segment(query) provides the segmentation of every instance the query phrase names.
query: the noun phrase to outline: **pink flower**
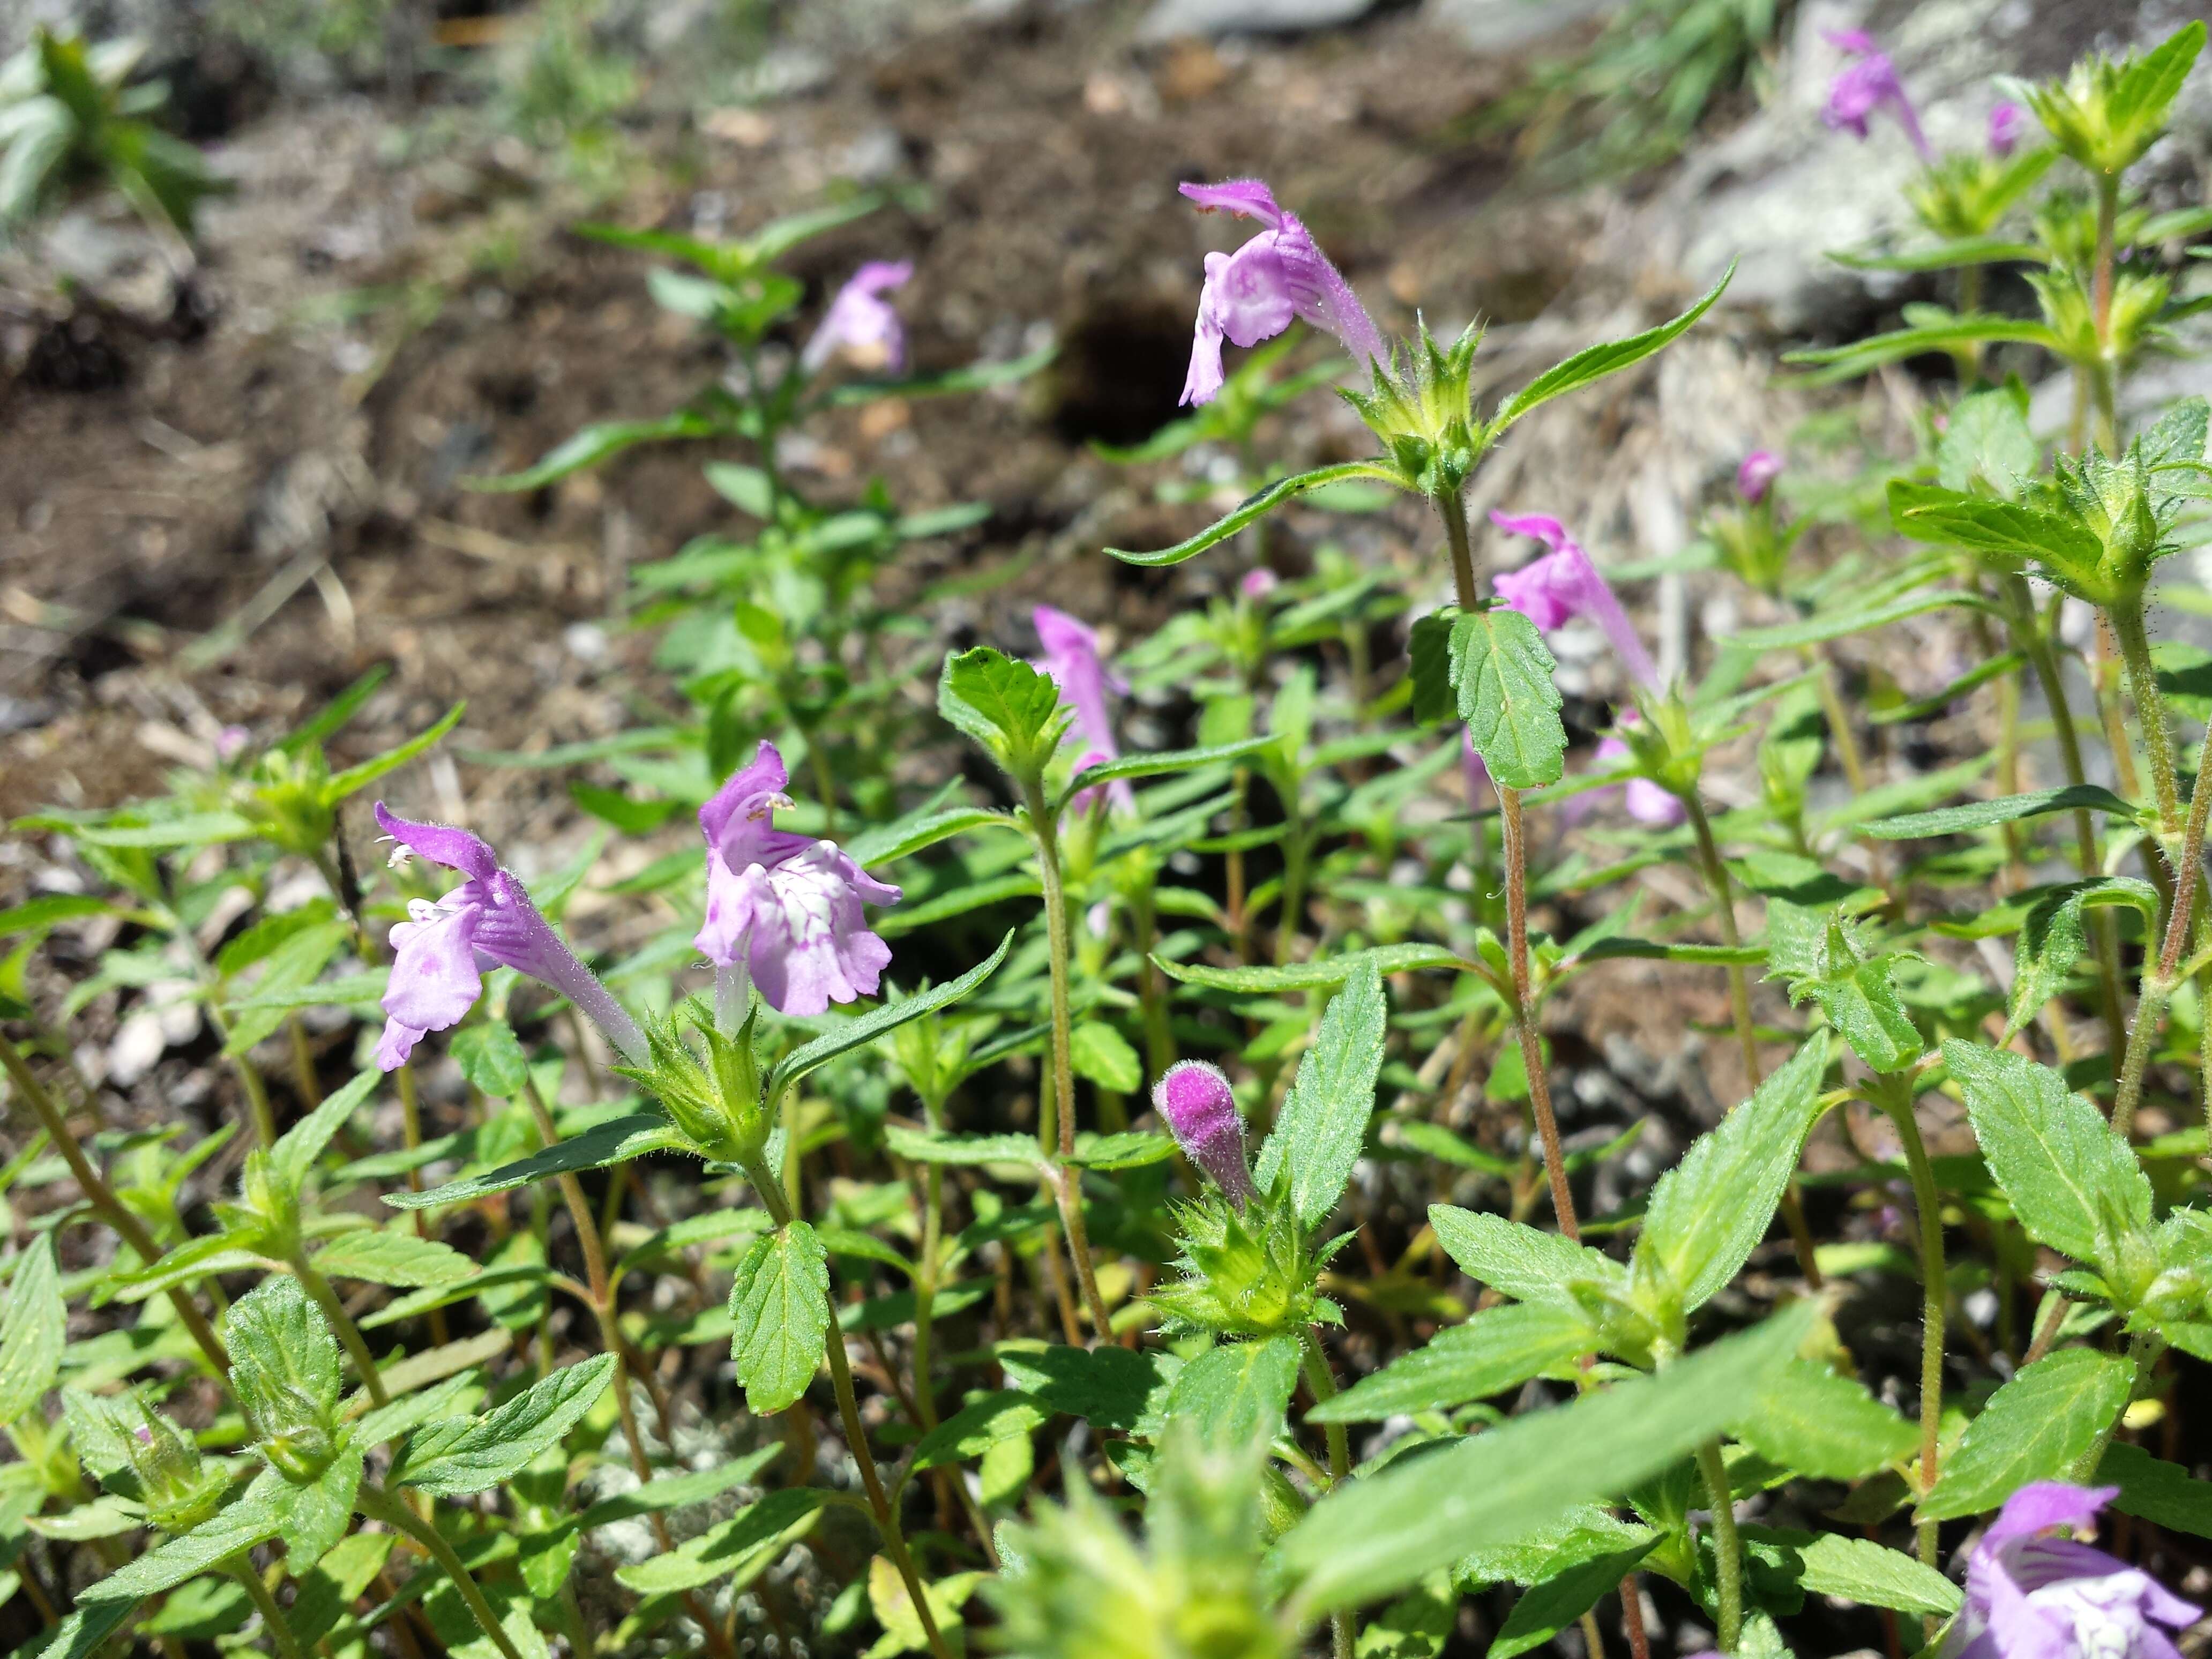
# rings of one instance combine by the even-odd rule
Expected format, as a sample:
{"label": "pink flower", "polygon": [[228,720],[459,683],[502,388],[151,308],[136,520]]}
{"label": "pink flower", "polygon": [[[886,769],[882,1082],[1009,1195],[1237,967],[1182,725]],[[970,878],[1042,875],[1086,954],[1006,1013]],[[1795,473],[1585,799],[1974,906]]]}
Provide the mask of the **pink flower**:
{"label": "pink flower", "polygon": [[1872,38],[1863,30],[1825,31],[1825,40],[1853,60],[1832,82],[1822,118],[1832,130],[1850,131],[1863,141],[1869,136],[1869,118],[1886,108],[1898,122],[1924,162],[1936,159],[1890,58],[1877,48]]}
{"label": "pink flower", "polygon": [[1243,1125],[1228,1079],[1218,1067],[1200,1060],[1182,1060],[1171,1066],[1155,1082],[1153,1103],[1190,1161],[1233,1201],[1241,1206],[1254,1196],[1255,1190],[1245,1154]]}
{"label": "pink flower", "polygon": [[2092,1547],[2053,1533],[2087,1527],[2118,1492],[2118,1487],[2084,1488],[2052,1480],[2024,1486],[2014,1493],[1969,1554],[1965,1606],[1945,1644],[1943,1659],[2065,1659],[2065,1656],[2098,1656],[2098,1659],[2179,1659],[2168,1631],[2186,1627],[2201,1617],[2201,1609],[2171,1594],[2147,1574]]}
{"label": "pink flower", "polygon": [[[1625,805],[1632,819],[1656,829],[1672,829],[1686,821],[1686,809],[1677,797],[1649,778],[1633,777],[1626,781]],[[1624,738],[1610,735],[1601,739],[1594,757],[1601,769],[1629,757],[1632,752]],[[1634,723],[1635,710],[1624,713],[1623,724]],[[1592,801],[1612,793],[1606,790],[1593,792]]]}
{"label": "pink flower", "polygon": [[[1115,738],[1108,693],[1126,694],[1129,687],[1107,667],[1099,651],[1097,632],[1070,615],[1048,605],[1037,605],[1031,614],[1043,654],[1034,665],[1054,679],[1062,697],[1076,713],[1075,734],[1086,749],[1076,769],[1118,758],[1120,751]],[[1108,797],[1115,807],[1132,808],[1134,797],[1126,779],[1107,785]],[[1079,811],[1089,809],[1097,792],[1086,790],[1073,803]]]}
{"label": "pink flower", "polygon": [[1267,228],[1231,254],[1208,252],[1198,310],[1192,356],[1181,403],[1195,405],[1212,400],[1223,385],[1222,348],[1224,340],[1246,348],[1284,332],[1296,317],[1336,337],[1364,367],[1370,362],[1387,367],[1388,356],[1378,331],[1353,292],[1296,216],[1279,207],[1264,181],[1241,179],[1214,185],[1182,184],[1180,191],[1204,210],[1220,210],[1255,220]]}
{"label": "pink flower", "polygon": [[539,914],[520,879],[501,866],[488,843],[460,828],[400,819],[379,801],[374,811],[380,828],[398,844],[392,860],[398,864],[410,853],[461,872],[466,879],[436,902],[411,900],[409,921],[392,927],[389,937],[396,957],[381,1004],[388,1017],[378,1052],[379,1065],[387,1073],[407,1062],[416,1044],[429,1031],[450,1028],[466,1016],[482,991],[482,963],[510,967],[567,996],[631,1061],[642,1063],[647,1049],[635,1023]]}
{"label": "pink flower", "polygon": [[1990,155],[2000,160],[2010,157],[2028,130],[2029,118],[2025,109],[2016,102],[2002,101],[1992,109],[1989,118],[1987,143]]}
{"label": "pink flower", "polygon": [[226,765],[236,759],[247,750],[251,743],[251,733],[245,726],[233,724],[222,726],[217,732],[214,746],[219,763]]}
{"label": "pink flower", "polygon": [[914,270],[910,261],[865,263],[838,292],[800,356],[801,367],[808,373],[815,373],[842,350],[849,354],[865,368],[897,373],[904,368],[907,344],[902,319],[880,295],[900,288],[910,279]]}
{"label": "pink flower", "polygon": [[1747,504],[1757,506],[1765,500],[1773,482],[1784,469],[1785,464],[1782,457],[1771,450],[1759,449],[1747,455],[1741,464],[1737,473],[1736,486],[1740,497]]}
{"label": "pink flower", "polygon": [[1569,620],[1582,617],[1595,623],[1603,631],[1634,679],[1654,690],[1659,684],[1656,667],[1608,584],[1558,520],[1546,515],[1512,515],[1492,512],[1492,523],[1509,533],[1534,536],[1551,550],[1520,570],[1498,574],[1492,585],[1503,602],[1527,616],[1546,634],[1555,631]]}
{"label": "pink flower", "polygon": [[1248,599],[1255,600],[1261,599],[1273,593],[1279,585],[1279,579],[1271,568],[1260,565],[1247,572],[1240,580],[1238,586],[1240,593]]}
{"label": "pink flower", "polygon": [[902,890],[872,879],[834,843],[774,829],[771,813],[794,805],[783,792],[788,774],[775,746],[763,740],[753,761],[733,775],[697,815],[708,846],[708,905],[694,945],[720,968],[744,967],[772,1008],[804,1018],[875,991],[891,953],[884,940],[867,929],[861,906],[898,903]]}

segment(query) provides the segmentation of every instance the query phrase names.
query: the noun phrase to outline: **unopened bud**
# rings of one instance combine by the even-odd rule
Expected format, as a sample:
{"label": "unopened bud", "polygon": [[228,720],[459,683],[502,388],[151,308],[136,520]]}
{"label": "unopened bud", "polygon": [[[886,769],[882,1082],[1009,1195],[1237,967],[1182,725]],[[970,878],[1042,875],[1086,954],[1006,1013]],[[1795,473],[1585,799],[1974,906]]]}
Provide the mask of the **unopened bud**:
{"label": "unopened bud", "polygon": [[1155,1084],[1153,1103],[1191,1161],[1234,1202],[1241,1206],[1249,1200],[1255,1191],[1245,1155],[1242,1122],[1227,1077],[1216,1066],[1200,1060],[1183,1060],[1170,1067]]}

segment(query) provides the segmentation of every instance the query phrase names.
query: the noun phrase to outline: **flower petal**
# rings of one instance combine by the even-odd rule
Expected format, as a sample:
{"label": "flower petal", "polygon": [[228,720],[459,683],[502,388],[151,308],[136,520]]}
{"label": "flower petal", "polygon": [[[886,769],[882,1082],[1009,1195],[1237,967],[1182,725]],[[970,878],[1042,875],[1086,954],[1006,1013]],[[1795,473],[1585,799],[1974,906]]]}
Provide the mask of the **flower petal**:
{"label": "flower petal", "polygon": [[459,827],[407,820],[394,815],[379,800],[373,808],[375,820],[383,833],[411,852],[440,865],[458,870],[477,881],[489,881],[497,868],[496,855],[487,842]]}

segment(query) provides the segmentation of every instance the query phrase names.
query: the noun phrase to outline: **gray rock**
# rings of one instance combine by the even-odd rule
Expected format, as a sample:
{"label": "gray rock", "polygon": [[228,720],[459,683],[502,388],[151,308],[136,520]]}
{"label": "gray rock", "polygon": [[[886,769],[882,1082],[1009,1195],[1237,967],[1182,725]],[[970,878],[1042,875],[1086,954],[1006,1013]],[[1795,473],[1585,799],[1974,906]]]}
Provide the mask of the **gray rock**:
{"label": "gray rock", "polygon": [[1337,26],[1355,21],[1371,9],[1376,0],[1157,0],[1138,30],[1138,40],[1151,42],[1191,35],[1214,37],[1235,33],[1283,34]]}
{"label": "gray rock", "polygon": [[1620,10],[1626,0],[1428,0],[1427,15],[1438,24],[1456,34],[1470,50],[1483,54],[1508,53],[1538,46],[1572,27]]}

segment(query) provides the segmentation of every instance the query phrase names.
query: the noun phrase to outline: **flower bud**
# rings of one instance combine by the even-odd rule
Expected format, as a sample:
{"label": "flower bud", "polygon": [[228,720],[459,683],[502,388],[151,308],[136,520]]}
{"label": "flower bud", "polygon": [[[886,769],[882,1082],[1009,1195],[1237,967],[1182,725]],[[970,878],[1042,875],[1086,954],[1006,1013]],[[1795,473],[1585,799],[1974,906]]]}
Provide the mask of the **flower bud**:
{"label": "flower bud", "polygon": [[1200,1060],[1183,1060],[1170,1067],[1155,1084],[1153,1103],[1189,1159],[1234,1202],[1241,1206],[1249,1200],[1255,1191],[1245,1155],[1242,1121],[1227,1078],[1218,1067]]}
{"label": "flower bud", "polygon": [[1784,468],[1784,459],[1773,451],[1760,448],[1747,455],[1741,464],[1737,473],[1736,486],[1739,495],[1747,504],[1756,506],[1764,501],[1773,482]]}

